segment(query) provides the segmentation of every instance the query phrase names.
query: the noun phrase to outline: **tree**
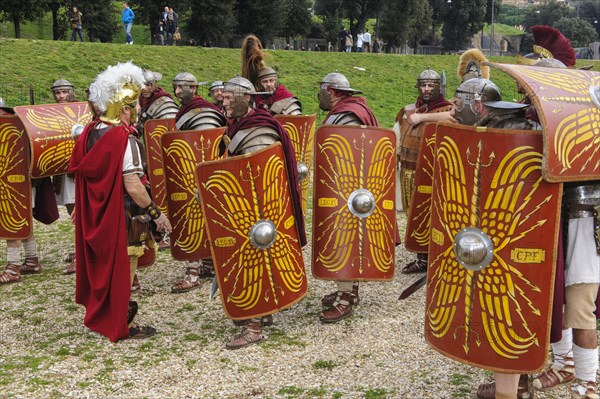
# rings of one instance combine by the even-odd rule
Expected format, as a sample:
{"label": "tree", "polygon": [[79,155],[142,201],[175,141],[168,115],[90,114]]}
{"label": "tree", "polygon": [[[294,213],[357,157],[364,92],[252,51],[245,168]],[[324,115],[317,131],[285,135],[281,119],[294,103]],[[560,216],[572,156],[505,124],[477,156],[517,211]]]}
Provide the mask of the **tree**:
{"label": "tree", "polygon": [[554,26],[557,21],[564,17],[569,17],[574,11],[568,7],[564,3],[560,3],[555,0],[553,0],[536,7],[530,7],[527,11],[525,18],[525,26],[528,30],[531,26],[542,25]]}
{"label": "tree", "polygon": [[483,21],[486,9],[487,0],[462,0],[447,4],[443,17],[444,24],[442,32],[443,40],[442,44],[444,49],[449,50],[455,49],[456,50],[468,47],[470,40],[474,34],[483,28]]}
{"label": "tree", "polygon": [[495,17],[495,22],[498,23],[516,27],[519,26],[525,26],[525,11],[522,9],[520,7],[508,4],[501,4],[501,11],[498,16]]}
{"label": "tree", "polygon": [[333,44],[337,43],[337,35],[343,25],[342,18],[342,0],[316,0],[314,4],[314,14],[323,18],[323,26],[326,32],[326,39]]}
{"label": "tree", "polygon": [[342,2],[342,8],[343,14],[349,21],[349,29],[354,39],[356,37],[359,31],[364,31],[367,19],[371,16],[374,16],[376,12],[383,3],[384,0],[346,0]]}
{"label": "tree", "polygon": [[283,25],[284,17],[284,8],[285,4],[279,0],[238,0],[236,8],[237,20],[237,33],[243,36],[252,33],[259,37],[265,48],[269,45],[278,32],[280,32]]}
{"label": "tree", "polygon": [[87,29],[90,41],[94,41],[98,40],[102,42],[111,42],[114,34],[118,27],[114,13],[113,0],[79,0],[78,3],[79,4],[78,8],[85,18],[85,23],[84,25]]}
{"label": "tree", "polygon": [[3,19],[13,21],[15,32],[15,38],[21,38],[20,22],[36,20],[35,19],[42,16],[47,10],[47,4],[45,0],[0,0],[0,8],[3,12]]}
{"label": "tree", "polygon": [[430,8],[432,12],[431,17],[431,43],[436,43],[436,32],[443,24],[443,17],[447,4],[447,0],[429,0]]}
{"label": "tree", "polygon": [[383,5],[383,15],[380,20],[380,35],[386,44],[386,51],[388,52],[394,47],[399,47],[406,43],[410,44],[416,52],[419,41],[423,37],[422,32],[430,28],[432,21],[431,17],[432,11],[428,2],[424,2],[420,0],[387,0]]}
{"label": "tree", "polygon": [[581,1],[577,3],[577,9],[576,13],[578,17],[587,21],[590,22],[596,31],[599,38],[600,38],[600,1],[596,0],[587,0],[585,1]]}
{"label": "tree", "polygon": [[579,18],[562,18],[553,26],[566,36],[570,40],[573,47],[586,47],[598,37],[597,33],[593,26],[588,22]]}
{"label": "tree", "polygon": [[308,0],[285,0],[285,9],[284,14],[283,27],[280,34],[286,37],[286,42],[289,42],[290,37],[304,36],[310,33],[312,20],[311,15],[311,2]]}
{"label": "tree", "polygon": [[235,30],[235,18],[234,14],[235,0],[195,0],[191,2],[191,12],[189,20],[186,26],[186,31],[190,36],[195,38],[200,44],[208,44],[223,45],[233,34]]}
{"label": "tree", "polygon": [[68,14],[70,14],[70,10],[67,10],[68,4],[69,4],[68,0],[48,0],[48,6],[50,10],[52,15],[53,27],[53,40],[58,40],[64,37],[64,35],[70,25],[68,23]]}
{"label": "tree", "polygon": [[502,5],[501,0],[487,0],[485,17],[484,18],[484,22],[491,24],[492,20],[492,5],[494,6],[493,9],[494,20],[501,14],[502,10]]}

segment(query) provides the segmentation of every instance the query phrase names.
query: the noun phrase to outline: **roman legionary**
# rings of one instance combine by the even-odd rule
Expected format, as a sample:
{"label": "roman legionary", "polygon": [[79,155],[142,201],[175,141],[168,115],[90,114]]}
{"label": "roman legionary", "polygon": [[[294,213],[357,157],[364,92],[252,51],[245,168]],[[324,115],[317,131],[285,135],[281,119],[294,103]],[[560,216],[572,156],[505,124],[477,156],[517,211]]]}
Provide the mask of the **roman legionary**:
{"label": "roman legionary", "polygon": [[288,115],[298,115],[302,114],[302,107],[300,101],[279,82],[277,71],[265,64],[265,56],[261,42],[255,35],[249,35],[242,41],[242,76],[253,82],[255,87],[259,93],[255,96],[254,105],[255,109],[260,109],[268,111],[273,115],[279,114]]}
{"label": "roman legionary", "polygon": [[[422,122],[454,121],[450,114],[452,106],[444,97],[440,75],[435,71],[428,68],[419,74],[416,85],[419,93],[416,103],[405,106],[397,115],[394,130],[399,133],[399,142],[398,155],[400,172],[399,176],[402,196],[401,197],[403,208],[408,214],[410,208],[411,197],[415,188],[414,183],[415,172],[422,130]],[[416,260],[404,266],[401,272],[406,274],[410,273],[425,272],[427,268],[427,254],[419,253]]]}
{"label": "roman legionary", "polygon": [[140,117],[136,127],[142,135],[144,131],[144,124],[147,120],[154,119],[170,119],[175,118],[179,109],[178,105],[173,99],[171,94],[158,86],[158,81],[162,79],[162,74],[148,70],[144,70],[144,76],[145,82],[139,99],[140,107]]}
{"label": "roman legionary", "polygon": [[[302,210],[300,202],[301,195],[299,191],[295,153],[289,136],[280,123],[264,110],[253,109],[252,105],[255,92],[254,87],[250,81],[241,77],[236,77],[225,83],[224,92],[224,111],[230,122],[224,136],[224,143],[228,143],[225,150],[228,156],[247,154],[260,150],[277,142],[281,142],[284,150],[286,167],[290,182],[291,196],[294,212],[294,217],[299,236],[300,245],[303,246],[307,243]],[[234,349],[265,340],[262,331],[263,326],[272,324],[272,315],[246,320],[236,324],[244,326],[243,331],[227,344],[227,348]]]}
{"label": "roman legionary", "polygon": [[70,163],[70,172],[75,173],[76,191],[76,203],[74,213],[74,221],[76,228],[76,285],[75,300],[86,308],[84,323],[87,327],[106,336],[112,341],[130,338],[145,338],[157,332],[153,327],[141,327],[132,323],[137,310],[137,303],[130,301],[131,288],[139,257],[144,253],[144,239],[149,233],[149,223],[153,219],[159,231],[172,229],[169,220],[158,209],[147,193],[142,158],[143,151],[141,142],[136,139],[133,126],[137,116],[136,107],[144,79],[142,69],[129,62],[112,66],[97,76],[96,81],[91,85],[89,101],[94,103],[101,115],[87,126],[76,143]]}
{"label": "roman legionary", "polygon": [[[52,177],[53,185],[56,196],[57,205],[64,205],[70,216],[72,214],[75,204],[75,186],[74,177],[70,174],[65,174]],[[70,103],[75,101],[74,87],[68,80],[60,79],[55,81],[51,87],[56,103]],[[72,274],[76,272],[75,257],[75,252],[70,252],[65,259],[65,262],[69,263],[63,274]]]}
{"label": "roman legionary", "polygon": [[[175,76],[173,83],[174,92],[177,98],[181,102],[181,107],[175,118],[177,130],[201,130],[221,127],[225,126],[226,120],[219,107],[214,104],[207,101],[198,95],[198,89],[199,83],[195,76],[187,72],[182,72]],[[214,275],[213,262],[211,258],[194,261],[190,261],[187,266],[184,278],[174,283],[170,290],[174,293],[183,293],[200,287],[200,278],[212,278]]]}
{"label": "roman legionary", "polygon": [[[325,76],[320,83],[320,89],[318,93],[319,105],[321,109],[329,112],[323,121],[323,125],[354,125],[379,126],[377,119],[367,104],[364,97],[352,96],[361,92],[350,87],[349,81],[344,75],[334,72]],[[322,304],[326,309],[320,313],[320,321],[327,323],[337,322],[351,315],[353,305],[357,305],[360,301],[358,292],[360,284],[356,281],[338,281],[336,291],[326,295],[322,298]]]}

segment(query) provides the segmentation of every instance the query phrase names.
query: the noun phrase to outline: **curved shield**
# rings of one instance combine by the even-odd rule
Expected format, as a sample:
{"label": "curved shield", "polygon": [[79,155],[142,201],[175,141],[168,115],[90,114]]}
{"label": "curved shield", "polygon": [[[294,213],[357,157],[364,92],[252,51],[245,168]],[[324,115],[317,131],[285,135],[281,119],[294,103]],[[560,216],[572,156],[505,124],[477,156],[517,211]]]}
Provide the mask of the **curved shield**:
{"label": "curved shield", "polygon": [[314,137],[316,121],[316,114],[306,115],[281,115],[279,114],[274,116],[283,126],[290,137],[295,151],[298,168],[298,175],[302,196],[302,205],[303,214],[306,215],[310,182],[310,178],[312,171],[314,147]]}
{"label": "curved shield", "polygon": [[537,111],[544,134],[544,178],[551,182],[564,182],[600,179],[600,73],[586,70],[549,68],[521,65],[491,64],[488,65],[502,70],[515,79],[526,91]]}
{"label": "curved shield", "polygon": [[547,183],[542,176],[542,137],[539,131],[498,130],[455,126],[439,126],[436,139],[432,204],[432,225],[427,283],[425,335],[427,342],[435,349],[453,359],[487,369],[503,372],[531,373],[545,367],[549,343],[551,312],[562,185]]}
{"label": "curved shield", "polygon": [[270,314],[288,307],[302,299],[307,292],[307,281],[290,193],[289,183],[282,146],[277,143],[254,153],[200,164],[197,169],[202,207],[204,211],[219,288],[226,313],[231,319],[245,319]]}
{"label": "curved shield", "polygon": [[427,253],[429,244],[431,220],[431,198],[433,174],[433,163],[437,126],[434,124],[424,124],[417,159],[415,178],[414,176],[414,190],[412,193],[409,210],[407,214],[407,224],[404,244],[407,250],[417,253]]}
{"label": "curved shield", "polygon": [[0,239],[23,239],[29,237],[32,232],[32,197],[29,173],[29,142],[23,126],[19,118],[15,116],[0,113]]}
{"label": "curved shield", "polygon": [[181,260],[196,260],[210,257],[210,251],[204,226],[205,222],[200,204],[197,198],[197,188],[195,172],[197,164],[218,158],[218,148],[225,128],[217,128],[198,131],[179,131],[169,132],[163,135],[161,140],[162,146],[167,206],[173,230],[170,235],[171,243],[171,253],[174,259]]}
{"label": "curved shield", "polygon": [[393,278],[394,266],[396,223],[395,200],[395,169],[396,157],[394,132],[389,129],[361,126],[346,126],[324,125],[317,130],[316,137],[313,201],[312,270],[316,278],[332,280],[389,280]]}
{"label": "curved shield", "polygon": [[30,142],[31,154],[31,178],[37,178],[58,175],[67,173],[70,159],[75,143],[74,136],[75,128],[79,126],[83,128],[92,121],[92,115],[87,102],[72,102],[74,103],[20,106],[13,108],[25,127]]}
{"label": "curved shield", "polygon": [[148,172],[152,196],[153,200],[161,211],[167,215],[169,215],[166,202],[166,194],[161,139],[164,133],[175,130],[175,123],[174,119],[152,119],[145,122],[144,127],[144,139],[147,156]]}

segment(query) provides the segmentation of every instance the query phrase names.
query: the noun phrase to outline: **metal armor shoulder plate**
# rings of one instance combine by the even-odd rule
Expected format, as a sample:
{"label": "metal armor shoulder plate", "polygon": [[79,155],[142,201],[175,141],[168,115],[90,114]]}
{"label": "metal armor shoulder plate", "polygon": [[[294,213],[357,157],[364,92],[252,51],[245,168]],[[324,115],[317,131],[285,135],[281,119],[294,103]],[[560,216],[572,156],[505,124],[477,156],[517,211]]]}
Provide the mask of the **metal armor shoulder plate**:
{"label": "metal armor shoulder plate", "polygon": [[146,111],[143,116],[146,119],[171,119],[175,117],[179,109],[176,102],[171,98],[167,96],[162,96],[164,97],[160,97],[151,104]]}
{"label": "metal armor shoulder plate", "polygon": [[331,115],[323,124],[340,125],[362,125],[362,123],[358,117],[354,113],[350,112],[345,112]]}
{"label": "metal armor shoulder plate", "polygon": [[195,108],[185,114],[177,121],[176,126],[177,130],[203,130],[225,126],[226,122],[225,116],[219,112],[211,108]]}
{"label": "metal armor shoulder plate", "polygon": [[297,98],[293,97],[289,97],[278,101],[273,104],[270,109],[272,113],[278,114],[289,115],[302,115],[302,107],[300,102]]}
{"label": "metal armor shoulder plate", "polygon": [[254,152],[280,141],[279,132],[273,128],[268,126],[259,126],[252,128],[238,131],[228,145],[229,154],[238,155]]}

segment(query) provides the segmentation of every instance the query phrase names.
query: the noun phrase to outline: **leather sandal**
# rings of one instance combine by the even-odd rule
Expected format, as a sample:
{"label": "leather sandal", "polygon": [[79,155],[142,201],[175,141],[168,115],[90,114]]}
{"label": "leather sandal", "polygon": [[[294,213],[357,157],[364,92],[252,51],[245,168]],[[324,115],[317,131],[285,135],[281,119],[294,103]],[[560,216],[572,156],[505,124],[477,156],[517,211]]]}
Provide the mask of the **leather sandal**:
{"label": "leather sandal", "polygon": [[[535,399],[533,388],[527,374],[523,374],[520,376],[517,394],[517,399]],[[495,382],[480,384],[477,390],[476,395],[478,399],[495,399],[496,390],[495,386]]]}
{"label": "leather sandal", "polygon": [[74,261],[76,256],[75,253],[70,253],[65,257],[64,262],[66,263],[70,263]]}
{"label": "leather sandal", "polygon": [[401,273],[406,274],[422,273],[427,271],[427,261],[419,258],[414,261],[409,263],[402,268]]}
{"label": "leather sandal", "polygon": [[171,293],[185,293],[200,287],[200,279],[198,270],[199,266],[188,266],[186,270],[186,274],[183,280],[176,282],[171,288]]}
{"label": "leather sandal", "polygon": [[73,260],[66,268],[64,272],[65,275],[68,275],[76,273],[76,262],[74,257]]}
{"label": "leather sandal", "polygon": [[144,339],[149,337],[153,335],[157,332],[155,328],[148,326],[135,326],[129,328],[129,339]]}
{"label": "leather sandal", "polygon": [[42,266],[39,261],[38,257],[28,257],[30,258],[25,258],[25,261],[20,265],[19,270],[21,274],[40,274],[42,271]]}
{"label": "leather sandal", "polygon": [[[261,318],[262,326],[269,326],[273,325],[273,317],[272,315],[268,315],[266,316],[262,316]],[[249,319],[236,319],[238,320],[233,320],[233,324],[236,326],[245,326]]]}
{"label": "leather sandal", "polygon": [[158,242],[158,250],[160,251],[169,250],[171,247],[170,240],[169,236],[165,236],[163,239]]}
{"label": "leather sandal", "polygon": [[571,395],[571,399],[599,399],[600,397],[597,393],[596,388],[596,381],[584,381],[580,379],[575,379],[571,386],[571,390],[570,391]]}
{"label": "leather sandal", "polygon": [[201,260],[200,265],[198,268],[199,276],[201,278],[210,278],[212,279],[215,275],[214,268],[214,264],[212,258],[209,258]]}
{"label": "leather sandal", "polygon": [[137,273],[134,276],[134,277],[131,288],[131,292],[137,292],[141,290],[141,286],[138,278]]}
{"label": "leather sandal", "polygon": [[226,349],[238,349],[246,346],[264,341],[265,337],[262,333],[262,321],[255,321],[252,319],[247,321],[243,331],[232,339],[226,344]]}
{"label": "leather sandal", "polygon": [[352,298],[350,292],[343,292],[339,291],[336,300],[331,307],[321,312],[320,317],[320,321],[324,323],[333,323],[339,321],[348,317],[352,314],[352,306],[351,302]]}
{"label": "leather sandal", "polygon": [[5,284],[9,284],[19,282],[21,281],[22,277],[19,271],[19,265],[11,264],[6,264],[4,271],[0,275],[0,285]]}
{"label": "leather sandal", "polygon": [[[565,384],[572,382],[575,378],[574,371],[574,365],[569,365],[561,367],[554,364],[545,369],[533,379],[533,385],[535,389],[543,391],[549,391],[560,387]],[[570,357],[565,357],[565,361],[572,362],[574,358]]]}
{"label": "leather sandal", "polygon": [[[335,301],[337,297],[338,293],[337,291],[331,293],[324,296],[321,301],[322,306],[328,308],[332,306]],[[351,303],[354,306],[360,304],[359,289],[359,282],[354,282],[352,288],[351,294],[352,298]]]}

